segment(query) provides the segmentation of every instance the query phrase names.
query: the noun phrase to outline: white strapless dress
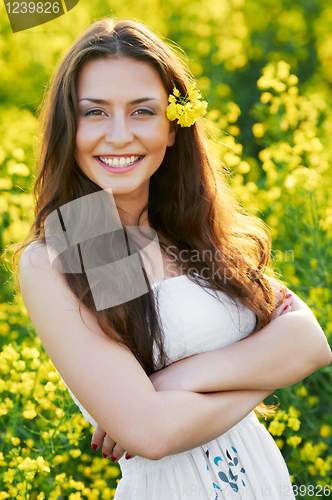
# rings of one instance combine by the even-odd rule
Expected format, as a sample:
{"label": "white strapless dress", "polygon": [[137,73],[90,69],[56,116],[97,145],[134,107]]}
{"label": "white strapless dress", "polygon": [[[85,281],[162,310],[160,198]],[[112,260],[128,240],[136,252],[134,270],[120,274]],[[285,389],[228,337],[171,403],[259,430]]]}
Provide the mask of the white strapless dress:
{"label": "white strapless dress", "polygon": [[[125,453],[119,461],[122,477],[117,486],[114,500],[173,500],[177,499],[208,500],[235,499],[240,500],[263,500],[295,499],[287,466],[280,451],[271,435],[252,411],[243,419],[225,433],[210,442],[185,452],[170,455],[155,461],[137,456],[129,460],[125,460]],[[255,315],[241,304],[236,304],[225,293],[201,287],[195,283],[185,274],[154,283],[152,287],[157,296],[166,352],[173,362],[192,355],[221,348],[247,337],[255,328]],[[68,388],[73,399],[80,409],[83,415],[93,426],[98,425]]]}

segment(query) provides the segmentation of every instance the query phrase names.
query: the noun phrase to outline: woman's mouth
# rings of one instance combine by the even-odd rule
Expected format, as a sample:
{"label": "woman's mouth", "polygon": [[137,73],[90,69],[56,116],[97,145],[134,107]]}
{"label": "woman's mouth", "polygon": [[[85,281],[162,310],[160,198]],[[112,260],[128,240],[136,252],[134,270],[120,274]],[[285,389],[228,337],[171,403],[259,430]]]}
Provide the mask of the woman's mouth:
{"label": "woman's mouth", "polygon": [[107,170],[111,172],[120,173],[124,173],[133,169],[141,162],[145,155],[138,155],[136,156],[121,157],[117,158],[113,157],[97,156],[95,157],[99,164],[103,166]]}
{"label": "woman's mouth", "polygon": [[98,156],[97,158],[103,163],[108,166],[117,168],[126,167],[132,165],[136,163],[142,158],[143,158],[143,155],[139,155],[141,156],[136,156],[115,158]]}

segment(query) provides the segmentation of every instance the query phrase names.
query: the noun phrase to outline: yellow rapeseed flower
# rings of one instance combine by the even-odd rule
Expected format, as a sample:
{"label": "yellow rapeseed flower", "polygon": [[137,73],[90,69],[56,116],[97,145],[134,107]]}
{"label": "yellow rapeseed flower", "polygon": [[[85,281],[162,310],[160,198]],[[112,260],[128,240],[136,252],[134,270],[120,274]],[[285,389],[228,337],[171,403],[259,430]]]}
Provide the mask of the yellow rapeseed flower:
{"label": "yellow rapeseed flower", "polygon": [[51,408],[52,404],[52,403],[49,399],[45,397],[40,399],[36,396],[35,398],[40,406],[44,409],[47,410]]}
{"label": "yellow rapeseed flower", "polygon": [[13,361],[13,367],[18,371],[24,371],[26,367],[26,365],[25,361],[21,360],[16,360],[18,361]]}
{"label": "yellow rapeseed flower", "polygon": [[64,472],[55,476],[55,481],[62,483],[63,483],[66,477],[66,473]]}
{"label": "yellow rapeseed flower", "polygon": [[308,394],[307,390],[305,386],[301,385],[301,386],[295,389],[295,393],[300,397],[302,398],[307,396]]}
{"label": "yellow rapeseed flower", "polygon": [[71,493],[69,496],[69,500],[81,500],[82,498],[81,493],[79,492],[75,492],[77,493]]}
{"label": "yellow rapeseed flower", "polygon": [[2,402],[1,404],[0,402],[0,417],[7,414],[8,412],[8,410],[6,404]]}
{"label": "yellow rapeseed flower", "polygon": [[76,449],[72,449],[74,450],[70,450],[69,453],[73,458],[76,458],[80,456],[82,452],[80,451],[82,450]]}
{"label": "yellow rapeseed flower", "polygon": [[332,467],[329,460],[324,461],[321,457],[318,457],[315,461],[315,467],[319,472],[319,473],[322,477],[326,476],[326,472],[328,472],[331,468]]}
{"label": "yellow rapeseed flower", "polygon": [[12,483],[14,479],[16,472],[16,470],[14,469],[8,469],[8,470],[4,472],[3,477],[3,481],[6,483]]}
{"label": "yellow rapeseed flower", "polygon": [[35,409],[35,405],[32,401],[28,401],[22,413],[22,414],[24,418],[32,420],[33,419],[37,416],[37,413]]}
{"label": "yellow rapeseed flower", "polygon": [[290,417],[292,417],[297,418],[301,416],[301,412],[295,408],[295,407],[291,405],[292,406],[289,406],[288,412]]}
{"label": "yellow rapeseed flower", "polygon": [[5,359],[12,362],[15,360],[17,360],[20,358],[20,354],[14,349],[11,343],[5,346],[4,346],[2,351],[0,354],[0,360]]}
{"label": "yellow rapeseed flower", "polygon": [[9,494],[13,497],[16,498],[18,491],[16,487],[11,485],[12,484],[7,484],[9,485],[6,485],[8,489]]}
{"label": "yellow rapeseed flower", "polygon": [[50,472],[50,468],[48,467],[47,463],[42,456],[38,456],[36,460],[37,465],[39,470],[41,471]]}
{"label": "yellow rapeseed flower", "polygon": [[75,481],[74,479],[70,478],[69,483],[68,482],[69,487],[78,490],[83,490],[85,486],[85,484],[81,481]]}
{"label": "yellow rapeseed flower", "polygon": [[302,442],[302,438],[298,436],[292,436],[287,439],[287,444],[295,448]]}
{"label": "yellow rapeseed flower", "polygon": [[27,359],[35,359],[39,357],[40,356],[40,352],[35,348],[24,347],[21,351],[21,356]]}
{"label": "yellow rapeseed flower", "polygon": [[85,466],[83,471],[83,475],[86,477],[90,477],[92,472],[92,471],[91,467],[87,466]]}
{"label": "yellow rapeseed flower", "polygon": [[299,419],[298,418],[290,417],[288,420],[287,426],[292,428],[294,431],[298,431],[300,428],[301,423]]}
{"label": "yellow rapeseed flower", "polygon": [[257,123],[253,125],[252,130],[255,137],[259,138],[263,137],[264,134],[266,130],[266,126],[264,124],[260,123]]}
{"label": "yellow rapeseed flower", "polygon": [[268,92],[263,92],[261,95],[261,102],[265,104],[269,102],[270,102],[271,98],[272,98],[272,94]]}
{"label": "yellow rapeseed flower", "polygon": [[56,386],[51,382],[50,381],[46,384],[45,389],[45,391],[54,391],[56,390]]}
{"label": "yellow rapeseed flower", "polygon": [[316,468],[311,464],[312,465],[308,465],[307,469],[310,475],[312,476],[316,476],[318,472]]}
{"label": "yellow rapeseed flower", "polygon": [[320,435],[323,437],[327,437],[331,436],[332,432],[332,427],[329,425],[325,424],[321,426],[320,431]]}
{"label": "yellow rapeseed flower", "polygon": [[62,493],[61,488],[58,484],[54,490],[50,492],[48,499],[49,500],[57,500],[58,498],[61,494]]}
{"label": "yellow rapeseed flower", "polygon": [[319,400],[318,396],[310,396],[309,395],[308,400],[310,406],[315,406],[313,405],[318,404]]}
{"label": "yellow rapeseed flower", "polygon": [[196,82],[190,85],[185,96],[181,96],[180,92],[174,85],[173,92],[173,96],[171,93],[168,98],[169,104],[166,110],[166,116],[171,121],[177,120],[178,124],[183,127],[189,127],[194,124],[198,117],[206,115],[207,101],[200,101],[201,95],[196,86]]}
{"label": "yellow rapeseed flower", "polygon": [[39,360],[40,359],[34,358],[30,365],[31,369],[36,370],[40,367],[41,363]]}
{"label": "yellow rapeseed flower", "polygon": [[66,391],[67,389],[67,388],[63,381],[60,378],[60,381],[58,383],[58,389],[61,391]]}
{"label": "yellow rapeseed flower", "polygon": [[278,420],[273,420],[270,424],[268,430],[272,435],[282,436],[281,435],[285,428],[285,423],[277,421]]}
{"label": "yellow rapeseed flower", "polygon": [[34,444],[34,441],[32,439],[28,439],[23,442],[30,448],[33,448]]}
{"label": "yellow rapeseed flower", "polygon": [[104,490],[103,488],[102,494],[101,496],[103,500],[107,500],[113,498],[113,490],[111,488],[107,487]]}
{"label": "yellow rapeseed flower", "polygon": [[38,467],[37,462],[29,457],[27,457],[18,465],[18,469],[29,472],[32,471],[37,471]]}
{"label": "yellow rapeseed flower", "polygon": [[49,372],[48,376],[49,380],[59,380],[60,378],[59,373],[53,370]]}
{"label": "yellow rapeseed flower", "polygon": [[302,461],[308,461],[315,462],[315,461],[322,453],[324,451],[328,448],[328,445],[324,442],[323,441],[313,445],[311,441],[309,441],[304,444],[303,448],[299,450],[299,454]]}
{"label": "yellow rapeseed flower", "polygon": [[3,452],[0,452],[0,466],[4,466],[8,464],[7,463],[4,459],[4,457]]}
{"label": "yellow rapeseed flower", "polygon": [[102,490],[107,487],[107,481],[106,483],[105,479],[100,478],[95,480],[93,485],[95,486],[93,487],[100,489],[98,490]]}

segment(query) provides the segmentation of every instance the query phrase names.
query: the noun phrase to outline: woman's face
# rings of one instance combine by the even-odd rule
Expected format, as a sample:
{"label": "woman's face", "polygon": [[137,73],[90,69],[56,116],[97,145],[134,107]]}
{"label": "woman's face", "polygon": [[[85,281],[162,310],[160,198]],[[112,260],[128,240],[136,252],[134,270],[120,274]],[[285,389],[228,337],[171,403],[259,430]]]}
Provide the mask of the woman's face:
{"label": "woman's face", "polygon": [[[111,188],[115,201],[125,201],[128,208],[131,203],[141,208],[147,203],[150,177],[159,167],[164,157],[167,147],[173,145],[177,128],[166,118],[166,110],[168,103],[168,96],[157,70],[147,63],[127,58],[117,59],[110,57],[106,59],[88,61],[78,73],[77,88],[79,113],[76,139],[75,160],[83,172],[95,183],[105,190]],[[135,162],[132,168],[125,165]]]}

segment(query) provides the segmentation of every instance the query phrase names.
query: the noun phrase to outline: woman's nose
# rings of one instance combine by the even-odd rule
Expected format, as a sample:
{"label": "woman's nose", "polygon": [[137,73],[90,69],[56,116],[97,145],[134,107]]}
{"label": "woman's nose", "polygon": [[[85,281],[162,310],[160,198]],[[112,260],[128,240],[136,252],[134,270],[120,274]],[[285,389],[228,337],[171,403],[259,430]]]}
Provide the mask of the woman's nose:
{"label": "woman's nose", "polygon": [[112,117],[108,120],[106,133],[105,134],[105,141],[110,144],[114,144],[114,147],[120,148],[125,145],[131,142],[134,137],[129,125],[128,121],[122,112],[117,112],[119,113],[114,113]]}

